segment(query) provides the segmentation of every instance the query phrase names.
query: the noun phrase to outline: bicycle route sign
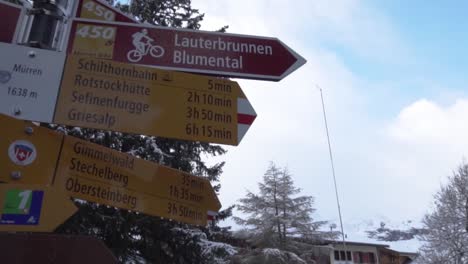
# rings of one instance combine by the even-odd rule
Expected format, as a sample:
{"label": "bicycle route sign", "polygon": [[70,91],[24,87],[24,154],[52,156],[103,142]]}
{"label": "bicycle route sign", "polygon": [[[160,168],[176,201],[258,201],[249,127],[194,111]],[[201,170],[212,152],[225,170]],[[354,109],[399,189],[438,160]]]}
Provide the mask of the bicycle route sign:
{"label": "bicycle route sign", "polygon": [[109,22],[104,22],[86,19],[75,19],[72,23],[68,45],[68,54],[91,56],[103,59],[108,59],[125,63],[131,63],[187,72],[200,73],[219,76],[279,81],[305,63],[305,59],[279,40],[275,38],[253,36],[161,27],[131,23]]}
{"label": "bicycle route sign", "polygon": [[71,197],[143,213],[150,215],[163,217],[190,224],[205,226],[209,215],[220,210],[221,205],[210,183],[207,179],[191,175],[187,173],[148,161],[70,136],[65,136],[49,129],[36,126],[29,122],[19,120],[0,114],[0,122],[4,128],[0,132],[0,153],[0,182],[13,183],[24,185],[31,184],[42,186],[51,186]]}

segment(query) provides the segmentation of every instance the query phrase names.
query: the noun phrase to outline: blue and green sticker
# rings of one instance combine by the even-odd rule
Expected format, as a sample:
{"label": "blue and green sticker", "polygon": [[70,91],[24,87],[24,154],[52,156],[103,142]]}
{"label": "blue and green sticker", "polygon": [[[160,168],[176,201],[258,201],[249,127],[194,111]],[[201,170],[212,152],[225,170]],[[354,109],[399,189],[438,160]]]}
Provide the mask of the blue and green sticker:
{"label": "blue and green sticker", "polygon": [[0,221],[0,225],[38,225],[39,223],[42,206],[44,191],[38,190],[31,190],[11,189],[6,192],[4,202],[1,213]]}

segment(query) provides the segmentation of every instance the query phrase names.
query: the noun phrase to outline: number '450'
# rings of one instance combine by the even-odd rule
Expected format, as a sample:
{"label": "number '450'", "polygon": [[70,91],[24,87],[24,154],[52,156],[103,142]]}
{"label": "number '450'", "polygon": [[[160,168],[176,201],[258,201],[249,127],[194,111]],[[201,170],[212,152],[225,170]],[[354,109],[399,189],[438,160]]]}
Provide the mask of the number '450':
{"label": "number '450'", "polygon": [[104,7],[91,1],[87,1],[83,6],[89,11],[95,14],[96,16],[101,17],[108,21],[112,21],[115,19],[115,15],[113,11],[108,10]]}
{"label": "number '450'", "polygon": [[95,38],[93,39],[102,38],[108,40],[114,39],[113,38],[115,34],[115,28],[111,27],[95,26],[83,25],[77,30],[76,34],[81,37],[84,38]]}

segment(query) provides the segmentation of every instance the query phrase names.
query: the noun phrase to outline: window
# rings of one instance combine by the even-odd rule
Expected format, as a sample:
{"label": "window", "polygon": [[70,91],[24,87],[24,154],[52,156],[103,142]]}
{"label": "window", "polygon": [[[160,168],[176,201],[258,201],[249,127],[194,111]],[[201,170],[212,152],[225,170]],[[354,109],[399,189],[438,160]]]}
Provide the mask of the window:
{"label": "window", "polygon": [[375,256],[373,252],[353,252],[353,258],[354,263],[371,264],[376,264]]}
{"label": "window", "polygon": [[335,249],[334,254],[335,261],[336,260],[340,261],[344,261],[346,260],[350,261],[352,260],[351,257],[351,253],[352,252],[348,251],[347,250],[345,255],[345,251],[336,251]]}
{"label": "window", "polygon": [[362,253],[362,263],[369,263],[370,261],[369,253]]}
{"label": "window", "polygon": [[359,253],[357,252],[353,252],[353,255],[354,263],[360,263],[361,258],[359,257]]}
{"label": "window", "polygon": [[344,251],[340,251],[340,260],[345,260],[345,252]]}

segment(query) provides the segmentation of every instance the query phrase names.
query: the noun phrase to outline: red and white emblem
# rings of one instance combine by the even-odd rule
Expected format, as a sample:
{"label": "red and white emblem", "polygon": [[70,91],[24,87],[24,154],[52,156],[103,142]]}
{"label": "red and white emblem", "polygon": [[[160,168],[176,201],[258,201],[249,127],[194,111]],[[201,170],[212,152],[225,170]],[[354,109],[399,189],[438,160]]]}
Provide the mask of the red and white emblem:
{"label": "red and white emblem", "polygon": [[37,155],[37,152],[35,147],[31,142],[24,140],[17,140],[10,144],[8,151],[8,154],[12,162],[18,165],[22,165],[25,166],[31,164],[35,159]]}

